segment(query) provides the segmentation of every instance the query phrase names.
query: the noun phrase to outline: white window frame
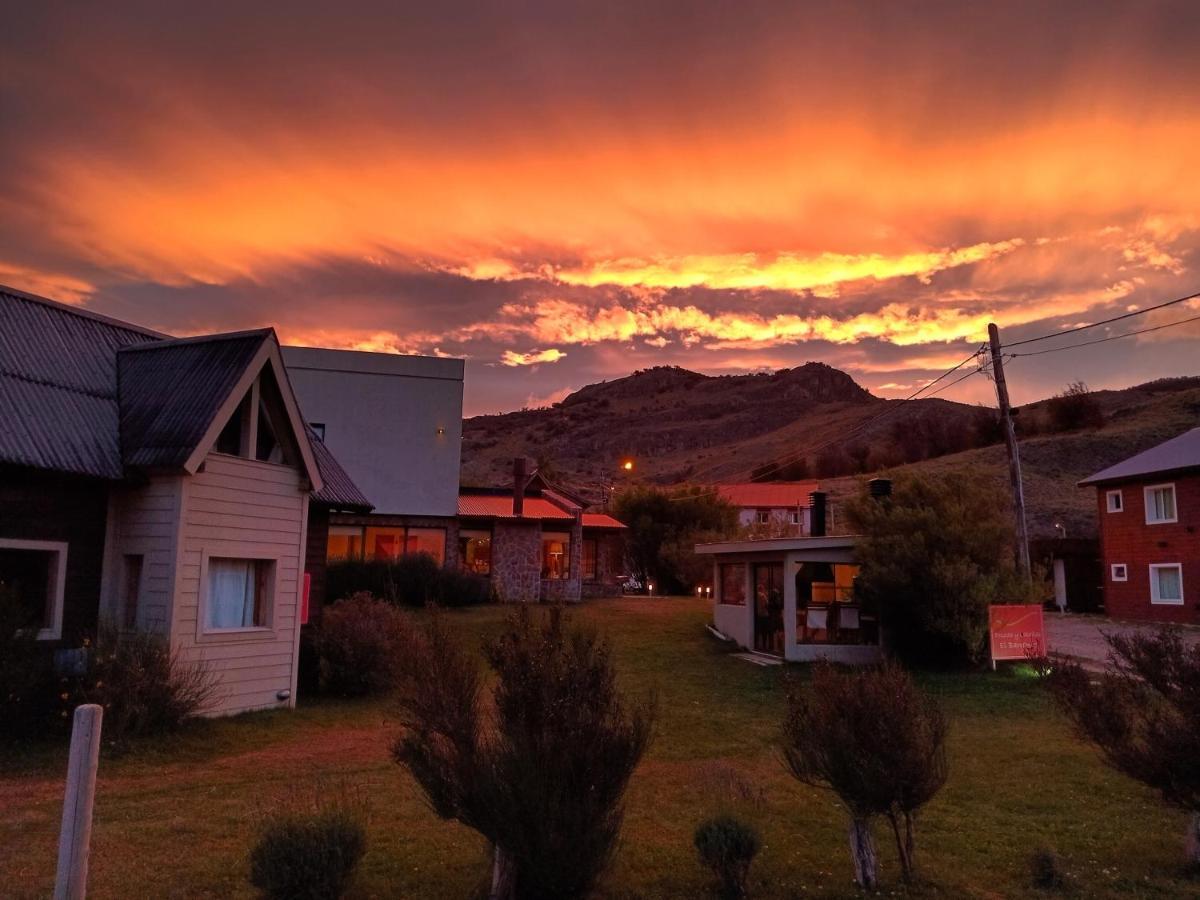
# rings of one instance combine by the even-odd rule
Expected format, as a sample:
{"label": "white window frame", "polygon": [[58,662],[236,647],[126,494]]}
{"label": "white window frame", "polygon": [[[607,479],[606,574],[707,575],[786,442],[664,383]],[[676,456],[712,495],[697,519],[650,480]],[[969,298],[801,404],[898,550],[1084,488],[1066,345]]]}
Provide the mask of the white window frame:
{"label": "white window frame", "polygon": [[1124,511],[1123,496],[1121,489],[1111,490],[1106,492],[1106,511],[1109,513],[1119,513]]}
{"label": "white window frame", "polygon": [[0,549],[26,550],[56,554],[56,558],[50,564],[48,591],[51,599],[50,606],[50,621],[36,633],[36,639],[48,641],[60,640],[62,636],[68,542],[0,538]]}
{"label": "white window frame", "polygon": [[[1181,563],[1162,563],[1158,564],[1149,564],[1151,603],[1155,605],[1165,605],[1180,606],[1184,605],[1183,574]],[[1179,599],[1163,599],[1159,597],[1158,588],[1157,571],[1163,569],[1175,569],[1179,572],[1180,594]]]}
{"label": "white window frame", "polygon": [[[280,556],[276,553],[262,552],[247,548],[238,548],[233,550],[203,551],[198,591],[196,633],[198,641],[274,639],[278,613]],[[207,614],[209,591],[209,565],[212,558],[271,563],[264,590],[268,593],[265,601],[266,625],[229,628],[211,628],[207,626]]]}
{"label": "white window frame", "polygon": [[[1152,485],[1144,487],[1144,499],[1145,519],[1146,525],[1177,523],[1179,514],[1177,494],[1174,483],[1166,483],[1162,484]],[[1152,492],[1170,488],[1171,493],[1174,516],[1170,518],[1156,519],[1151,519],[1152,504],[1150,498]]]}
{"label": "white window frame", "polygon": [[1113,563],[1110,568],[1112,582],[1124,582],[1128,581],[1128,566],[1124,563]]}
{"label": "white window frame", "polygon": [[771,514],[770,510],[762,509],[757,509],[755,512],[755,523],[759,525],[766,525],[770,523],[771,518]]}

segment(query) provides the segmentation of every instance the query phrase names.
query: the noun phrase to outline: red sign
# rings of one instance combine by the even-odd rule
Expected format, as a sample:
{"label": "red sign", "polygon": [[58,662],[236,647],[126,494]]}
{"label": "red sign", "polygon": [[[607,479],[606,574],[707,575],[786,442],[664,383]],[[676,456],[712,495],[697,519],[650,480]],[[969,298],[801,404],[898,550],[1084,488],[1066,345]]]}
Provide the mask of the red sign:
{"label": "red sign", "polygon": [[1046,649],[1043,609],[1040,604],[1022,604],[1018,605],[989,605],[989,629],[992,660],[1022,660],[1045,655]]}

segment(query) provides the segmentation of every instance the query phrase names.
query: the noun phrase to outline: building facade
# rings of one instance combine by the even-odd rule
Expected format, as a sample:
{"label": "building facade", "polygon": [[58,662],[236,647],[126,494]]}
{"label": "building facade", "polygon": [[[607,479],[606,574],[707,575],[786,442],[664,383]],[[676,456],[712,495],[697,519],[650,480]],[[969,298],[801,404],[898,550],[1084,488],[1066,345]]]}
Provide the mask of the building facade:
{"label": "building facade", "polygon": [[819,489],[816,481],[800,482],[757,482],[718,484],[716,488],[719,495],[737,508],[739,525],[748,530],[774,536],[803,536],[811,533],[811,513],[809,505],[809,494]]}
{"label": "building facade", "polygon": [[1174,623],[1200,624],[1200,428],[1196,428],[1091,476],[1079,484],[1095,489],[1103,555],[1104,603],[1107,614],[1115,618]]}
{"label": "building facade", "polygon": [[347,481],[331,457],[324,464],[335,476],[327,486],[295,401],[273,330],[177,339],[20,292],[0,288],[0,404],[6,427],[0,431],[0,586],[26,627],[49,649],[78,647],[106,618],[120,631],[160,634],[183,660],[204,665],[217,677],[217,695],[205,713],[220,714],[295,705],[298,635],[303,614],[306,532],[312,493],[339,501],[335,487]]}

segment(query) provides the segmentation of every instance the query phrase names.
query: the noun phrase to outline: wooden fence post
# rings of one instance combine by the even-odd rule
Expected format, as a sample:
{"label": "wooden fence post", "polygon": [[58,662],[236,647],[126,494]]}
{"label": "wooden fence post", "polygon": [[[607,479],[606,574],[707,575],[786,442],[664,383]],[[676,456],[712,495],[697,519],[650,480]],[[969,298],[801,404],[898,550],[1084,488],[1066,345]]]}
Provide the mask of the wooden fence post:
{"label": "wooden fence post", "polygon": [[67,780],[62,819],[54,900],[84,900],[86,889],[91,827],[103,712],[102,707],[94,703],[78,706],[74,713]]}

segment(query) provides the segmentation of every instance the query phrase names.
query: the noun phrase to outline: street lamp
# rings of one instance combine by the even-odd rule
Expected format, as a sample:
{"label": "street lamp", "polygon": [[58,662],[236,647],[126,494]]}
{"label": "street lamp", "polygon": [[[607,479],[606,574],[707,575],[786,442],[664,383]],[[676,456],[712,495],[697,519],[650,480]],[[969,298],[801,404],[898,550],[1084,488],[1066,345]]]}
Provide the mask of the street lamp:
{"label": "street lamp", "polygon": [[634,468],[634,461],[631,459],[625,459],[621,464],[622,469],[627,472],[631,472]]}

